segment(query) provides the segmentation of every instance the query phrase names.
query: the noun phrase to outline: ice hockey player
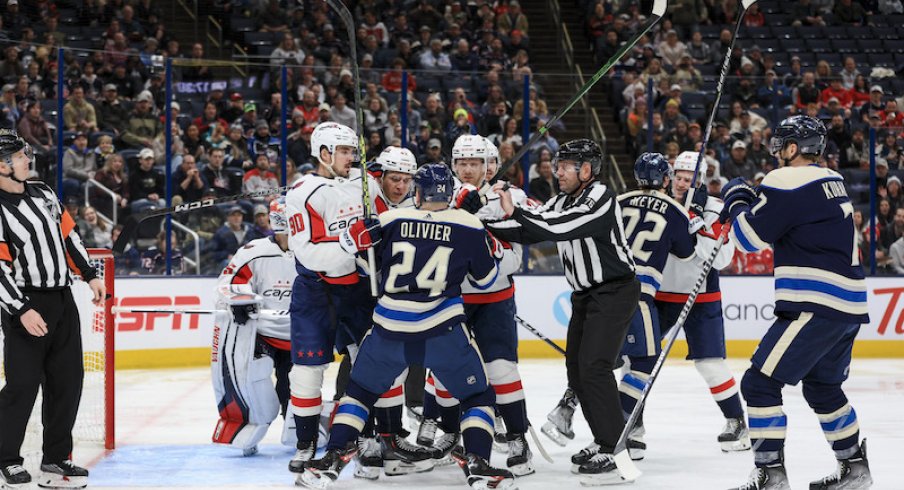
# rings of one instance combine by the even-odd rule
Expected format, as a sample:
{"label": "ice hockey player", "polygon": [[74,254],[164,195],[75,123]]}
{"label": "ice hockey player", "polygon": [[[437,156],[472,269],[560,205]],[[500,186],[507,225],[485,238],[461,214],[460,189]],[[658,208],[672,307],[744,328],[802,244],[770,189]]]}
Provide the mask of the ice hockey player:
{"label": "ice hockey player", "polygon": [[774,129],[769,151],[784,165],[769,173],[755,191],[741,179],[730,180],[722,190],[724,206],[720,221],[732,221],[731,232],[737,247],[744,252],[751,252],[771,246],[775,253],[775,320],[762,339],[741,382],[741,390],[746,403],[756,468],[742,490],[789,489],[783,454],[787,418],[782,409],[782,388],[802,381],[804,397],[819,419],[825,436],[836,456],[837,472],[810,484],[810,490],[870,488],[872,481],[864,442],[859,443],[859,426],[856,414],[841,387],[849,372],[853,343],[861,324],[869,323],[866,285],[856,246],[852,204],[846,192],[843,178],[835,171],[819,167],[817,163],[826,146],[826,129],[820,121],[808,116],[793,116],[784,120]]}
{"label": "ice hockey player", "polygon": [[[217,285],[218,303],[229,309],[216,316],[212,347],[211,376],[220,417],[212,438],[214,443],[225,444],[241,449],[246,456],[257,452],[257,445],[265,435],[271,423],[280,412],[286,421],[282,439],[284,444],[296,444],[294,417],[286,417],[289,398],[289,372],[292,368],[288,311],[292,285],[296,276],[293,254],[288,249],[288,226],[285,213],[284,197],[271,200],[269,215],[274,236],[253,240],[236,251],[226,268],[221,272]],[[261,309],[284,311],[285,317],[258,317]],[[276,384],[271,381],[275,368]]]}
{"label": "ice hockey player", "polygon": [[564,266],[566,279],[574,290],[571,298],[572,313],[568,328],[566,363],[569,385],[580,399],[583,412],[592,432],[597,450],[579,469],[582,484],[593,485],[621,483],[628,481],[617,469],[612,453],[624,426],[624,418],[616,415],[621,411],[618,391],[613,373],[633,315],[639,301],[641,286],[635,275],[635,267],[625,235],[621,210],[614,193],[598,179],[604,157],[596,142],[584,138],[564,143],[556,154],[554,165],[562,192],[534,210],[516,207],[503,182],[494,186],[507,219],[487,223],[488,229],[501,240],[529,244],[548,240],[555,241]]}
{"label": "ice hockey player", "polygon": [[[630,370],[625,373],[619,386],[621,405],[626,419],[630,416],[646,385],[661,349],[661,327],[654,299],[663,278],[663,271],[670,255],[686,261],[694,255],[695,241],[694,235],[703,225],[703,218],[697,217],[692,220],[683,206],[664,192],[671,180],[672,170],[666,157],[658,153],[643,153],[635,161],[634,174],[640,190],[619,195],[618,200],[622,210],[625,233],[635,261],[637,277],[641,284],[640,299],[632,319],[622,352],[629,360]],[[643,439],[644,429],[641,418],[628,438],[628,448],[632,459],[643,459],[646,447]],[[575,471],[599,450],[594,443],[572,459]]]}
{"label": "ice hockey player", "polygon": [[[304,176],[286,196],[286,212],[289,228],[289,246],[296,260],[297,276],[293,285],[290,306],[292,368],[290,372],[291,411],[296,421],[297,451],[289,465],[290,472],[302,473],[304,463],[312,458],[317,446],[319,419],[322,405],[321,394],[324,372],[334,357],[333,350],[344,351],[354,358],[356,346],[369,326],[374,303],[366,281],[360,280],[354,257],[344,252],[339,242],[339,234],[363,218],[362,187],[362,178],[349,179],[351,169],[358,157],[358,139],[352,128],[332,122],[324,122],[315,127],[311,137],[312,153],[318,163],[316,172]],[[375,184],[370,191],[371,207],[377,192]]]}
{"label": "ice hockey player", "polygon": [[[739,451],[751,448],[737,384],[725,360],[725,339],[718,271],[730,265],[734,251],[734,245],[730,238],[722,247],[683,325],[689,351],[687,358],[693,361],[698,372],[703,377],[726,420],[724,428],[717,438],[722,451]],[[671,255],[667,261],[661,286],[656,295],[656,306],[663,335],[674,325],[699,275],[703,263],[710,255],[721,233],[718,216],[723,207],[720,199],[708,196],[705,187],[699,187],[694,194],[689,209],[691,217],[703,217],[705,226],[698,231],[695,256],[688,262]],[[672,198],[685,203],[698,159],[698,153],[689,151],[680,154],[673,165]],[[705,176],[705,161],[702,161],[698,181]]]}
{"label": "ice hockey player", "polygon": [[[507,466],[517,476],[525,476],[534,473],[531,453],[526,437],[528,426],[525,399],[517,363],[517,331],[515,317],[514,285],[512,275],[520,269],[522,261],[522,245],[504,243],[499,276],[489,288],[476,288],[466,283],[462,287],[467,322],[486,364],[488,378],[496,394],[496,408],[504,423],[508,448]],[[488,158],[498,158],[498,151],[482,137],[477,135],[462,135],[455,141],[452,151],[452,167],[460,183],[456,189],[455,203],[457,207],[474,214],[482,220],[497,220],[505,216],[498,201],[500,197],[490,190],[482,200],[477,191],[486,184]],[[436,441],[435,447],[446,454],[454,440],[453,413],[459,409],[454,406],[443,408],[442,427],[445,436]],[[510,191],[518,206],[528,206],[526,194],[519,189],[511,187]],[[421,443],[427,442],[430,424],[426,419],[418,436]],[[445,391],[441,377],[433,376],[435,390]]]}
{"label": "ice hockey player", "polygon": [[[500,248],[477,218],[462,210],[449,209],[453,188],[452,172],[443,164],[429,164],[419,169],[415,177],[415,201],[418,209],[396,209],[357,223],[341,237],[342,246],[352,254],[374,246],[379,260],[382,280],[380,297],[373,316],[374,327],[363,342],[352,371],[349,385],[337,411],[326,452],[322,458],[310,462],[296,483],[309,488],[323,488],[336,479],[357,448],[351,443],[365,423],[376,400],[409,364],[422,364],[444,380],[451,393],[462,401],[461,425],[465,450],[455,454],[467,477],[469,485],[476,488],[509,488],[515,479],[509,471],[491,467],[488,462],[492,445],[494,393],[487,380],[481,357],[464,324],[466,318],[461,296],[461,285],[465,280],[478,288],[491,286],[498,275],[497,259]],[[432,451],[416,446],[414,450],[398,449],[411,462],[429,461]]]}

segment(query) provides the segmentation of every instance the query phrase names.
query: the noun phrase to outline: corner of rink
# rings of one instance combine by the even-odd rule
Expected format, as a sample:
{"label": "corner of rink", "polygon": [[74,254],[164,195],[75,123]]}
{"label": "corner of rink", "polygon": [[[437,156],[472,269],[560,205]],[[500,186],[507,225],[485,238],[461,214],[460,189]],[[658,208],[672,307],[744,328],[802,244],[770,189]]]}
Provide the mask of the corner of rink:
{"label": "corner of rink", "polygon": [[[294,477],[286,469],[293,450],[278,444],[282,423],[275,421],[255,456],[245,458],[235,449],[209,444],[217,416],[208,368],[186,368],[163,370],[130,370],[118,372],[117,449],[90,465],[90,487],[135,489],[142,488],[293,488]],[[725,423],[705,384],[690,361],[669,358],[648,400],[645,417],[647,451],[645,460],[636,462],[643,475],[630,489],[712,489],[736,487],[745,482],[754,462],[750,451],[723,454],[715,438]],[[900,422],[900,410],[904,403],[904,359],[853,359],[849,380],[844,385],[850,402],[857,411],[862,437],[869,438],[870,464],[875,482],[873,489],[900,489],[900,448],[904,443],[904,426]],[[799,386],[784,388],[785,411],[789,420],[786,460],[792,488],[807,488],[808,483],[834,472],[836,463],[816,417],[804,401]],[[576,438],[563,449],[540,435],[542,443],[555,461],[552,465],[541,458],[531,439],[537,473],[517,480],[520,490],[548,490],[552,488],[579,488],[578,478],[570,473],[570,456],[591,442],[591,434],[579,411],[574,418]],[[539,428],[564,391],[567,378],[563,361],[526,359],[520,365],[529,418]],[[462,471],[453,464],[427,473],[367,481],[352,479],[353,468],[346,468],[335,490],[395,488],[438,490],[468,489]],[[335,364],[327,371],[323,399],[331,398],[336,369]],[[728,360],[735,379],[740,380],[749,361]],[[89,453],[77,447],[75,463],[89,464]],[[494,452],[492,463],[504,467],[506,455]]]}

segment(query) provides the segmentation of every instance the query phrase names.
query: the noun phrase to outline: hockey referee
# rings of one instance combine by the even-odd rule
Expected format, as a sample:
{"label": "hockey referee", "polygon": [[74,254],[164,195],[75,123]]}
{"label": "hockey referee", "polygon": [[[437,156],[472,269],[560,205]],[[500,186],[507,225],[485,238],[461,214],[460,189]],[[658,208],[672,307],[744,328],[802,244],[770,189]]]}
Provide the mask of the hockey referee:
{"label": "hockey referee", "polygon": [[83,361],[79,316],[70,286],[74,283],[69,264],[87,281],[94,295],[93,302],[99,306],[105,297],[104,285],[89,262],[87,253],[76,232],[74,220],[61,206],[54,192],[45,183],[26,181],[35,161],[29,145],[13,131],[0,131],[0,299],[6,383],[0,394],[0,483],[17,486],[31,482],[31,475],[24,469],[20,450],[39,387],[43,387],[43,453],[39,486],[56,488],[80,488],[87,485],[88,470],[73,465],[70,459],[73,447],[72,430],[76,419],[83,383]]}
{"label": "hockey referee", "polygon": [[614,192],[598,180],[603,158],[599,145],[587,139],[578,139],[562,144],[553,162],[561,192],[536,210],[515,207],[503,182],[494,186],[509,219],[487,223],[487,228],[500,240],[527,244],[548,241],[556,242],[567,280],[574,290],[572,297],[572,315],[568,326],[566,356],[568,383],[580,399],[583,412],[594,436],[594,443],[573,457],[572,462],[579,467],[579,474],[595,481],[616,483],[622,481],[611,455],[625,424],[613,370],[626,337],[629,325],[640,296],[640,284],[635,275],[635,265],[623,231],[621,211]]}

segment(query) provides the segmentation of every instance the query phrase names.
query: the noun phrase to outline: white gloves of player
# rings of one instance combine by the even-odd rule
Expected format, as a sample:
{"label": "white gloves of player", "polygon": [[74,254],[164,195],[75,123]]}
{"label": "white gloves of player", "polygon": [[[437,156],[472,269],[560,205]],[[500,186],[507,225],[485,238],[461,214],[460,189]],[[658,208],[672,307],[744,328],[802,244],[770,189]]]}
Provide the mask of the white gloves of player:
{"label": "white gloves of player", "polygon": [[696,233],[706,225],[705,220],[700,216],[695,216],[690,219],[688,229],[688,233],[692,235]]}

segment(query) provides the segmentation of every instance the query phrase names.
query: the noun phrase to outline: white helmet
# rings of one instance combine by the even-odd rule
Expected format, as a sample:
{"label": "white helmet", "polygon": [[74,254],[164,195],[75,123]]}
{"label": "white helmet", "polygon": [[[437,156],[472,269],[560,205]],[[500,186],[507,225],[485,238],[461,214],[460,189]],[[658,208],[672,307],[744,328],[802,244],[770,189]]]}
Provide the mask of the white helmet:
{"label": "white helmet", "polygon": [[[689,151],[685,151],[678,155],[673,165],[673,171],[686,171],[693,172],[697,165],[699,156],[699,152]],[[706,164],[705,160],[700,160],[700,177],[704,176],[706,171]]]}
{"label": "white helmet", "polygon": [[453,168],[457,159],[466,158],[477,158],[482,160],[485,167],[488,156],[488,151],[487,146],[482,136],[466,134],[459,137],[455,142],[452,149],[452,158]]}
{"label": "white helmet", "polygon": [[499,151],[497,146],[488,138],[484,137],[483,139],[487,149],[487,159],[495,159],[496,163],[499,164]]}
{"label": "white helmet", "polygon": [[415,157],[411,151],[407,149],[393,146],[389,146],[384,149],[376,159],[376,163],[378,163],[383,171],[394,171],[414,175],[417,169],[417,162]]}
{"label": "white helmet", "polygon": [[347,126],[333,122],[325,122],[316,126],[311,136],[311,154],[320,162],[320,151],[322,147],[326,147],[329,153],[333,154],[337,146],[348,146],[358,150],[358,138],[354,130]]}

